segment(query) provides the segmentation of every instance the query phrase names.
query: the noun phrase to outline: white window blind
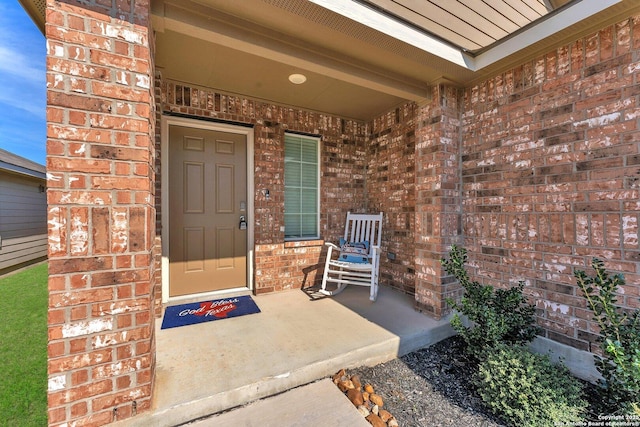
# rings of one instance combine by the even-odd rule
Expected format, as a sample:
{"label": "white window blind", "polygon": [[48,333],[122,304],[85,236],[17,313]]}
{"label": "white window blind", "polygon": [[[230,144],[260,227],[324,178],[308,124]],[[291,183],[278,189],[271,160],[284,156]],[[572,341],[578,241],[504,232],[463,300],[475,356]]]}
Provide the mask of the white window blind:
{"label": "white window blind", "polygon": [[285,134],[285,171],[284,175],[285,195],[285,239],[293,240],[319,237],[319,139],[315,138],[292,134]]}

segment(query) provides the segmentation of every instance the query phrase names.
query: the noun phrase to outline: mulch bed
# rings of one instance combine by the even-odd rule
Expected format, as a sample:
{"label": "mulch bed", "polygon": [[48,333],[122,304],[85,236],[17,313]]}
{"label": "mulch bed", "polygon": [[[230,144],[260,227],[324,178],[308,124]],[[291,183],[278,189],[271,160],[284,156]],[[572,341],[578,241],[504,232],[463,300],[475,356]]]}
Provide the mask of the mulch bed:
{"label": "mulch bed", "polygon": [[[471,381],[474,371],[474,366],[468,362],[463,353],[463,342],[457,335],[429,347],[421,349],[404,356],[373,367],[361,367],[349,370],[347,375],[357,375],[363,384],[370,383],[384,400],[383,408],[392,414],[400,427],[455,426],[461,427],[502,426],[506,424],[488,411],[473,388]],[[591,405],[589,418],[597,420],[597,394],[593,385],[585,382],[585,397]]]}

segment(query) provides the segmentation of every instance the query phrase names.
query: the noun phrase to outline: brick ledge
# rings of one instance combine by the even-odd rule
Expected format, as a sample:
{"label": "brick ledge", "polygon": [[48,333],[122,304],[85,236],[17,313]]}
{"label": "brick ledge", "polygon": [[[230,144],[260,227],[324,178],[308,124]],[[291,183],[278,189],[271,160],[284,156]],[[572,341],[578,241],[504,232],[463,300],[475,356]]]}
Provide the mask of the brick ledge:
{"label": "brick ledge", "polygon": [[315,240],[306,240],[292,241],[288,241],[284,242],[284,247],[287,248],[292,248],[311,247],[320,246],[324,245],[324,240],[322,239],[317,239]]}

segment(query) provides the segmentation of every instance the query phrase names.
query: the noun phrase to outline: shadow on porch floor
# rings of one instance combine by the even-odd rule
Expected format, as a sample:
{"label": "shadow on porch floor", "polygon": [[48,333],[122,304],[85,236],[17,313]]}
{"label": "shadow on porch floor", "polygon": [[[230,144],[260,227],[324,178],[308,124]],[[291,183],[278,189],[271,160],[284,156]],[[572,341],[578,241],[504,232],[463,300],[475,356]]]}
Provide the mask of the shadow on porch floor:
{"label": "shadow on porch floor", "polygon": [[414,310],[412,298],[381,286],[377,302],[371,303],[368,297],[368,288],[350,287],[335,297],[327,298],[308,289],[253,297],[262,313],[160,331],[161,318],[156,321],[157,364],[153,406],[151,411],[125,421],[122,425],[143,426],[173,426],[285,391],[330,375],[343,368],[377,364],[439,341],[454,334],[447,319],[437,321]]}

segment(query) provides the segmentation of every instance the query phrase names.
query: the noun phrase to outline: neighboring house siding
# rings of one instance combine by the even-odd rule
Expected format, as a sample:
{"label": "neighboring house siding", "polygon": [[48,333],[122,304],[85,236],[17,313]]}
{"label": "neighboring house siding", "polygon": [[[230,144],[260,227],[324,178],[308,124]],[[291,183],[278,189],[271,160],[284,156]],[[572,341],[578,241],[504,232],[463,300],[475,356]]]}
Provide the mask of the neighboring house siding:
{"label": "neighboring house siding", "polygon": [[46,193],[44,191],[44,180],[0,170],[0,274],[7,272],[25,265],[45,259],[47,255]]}

